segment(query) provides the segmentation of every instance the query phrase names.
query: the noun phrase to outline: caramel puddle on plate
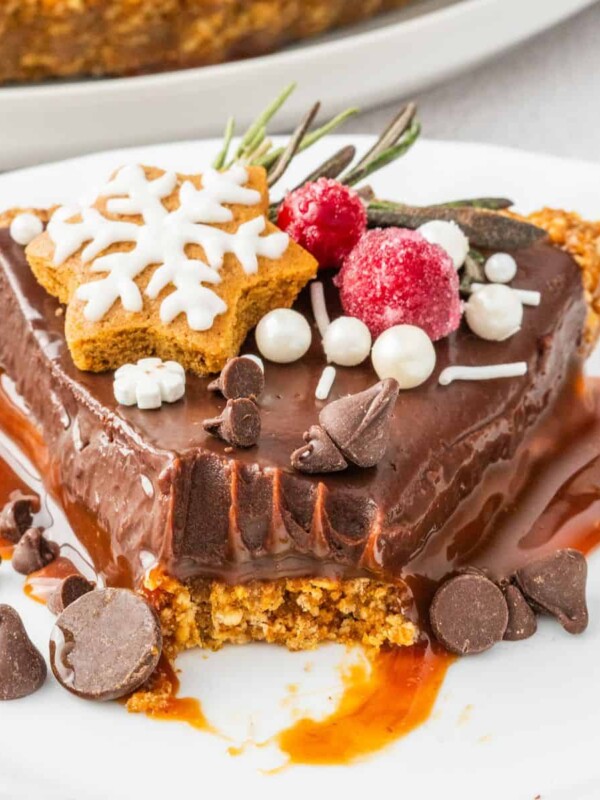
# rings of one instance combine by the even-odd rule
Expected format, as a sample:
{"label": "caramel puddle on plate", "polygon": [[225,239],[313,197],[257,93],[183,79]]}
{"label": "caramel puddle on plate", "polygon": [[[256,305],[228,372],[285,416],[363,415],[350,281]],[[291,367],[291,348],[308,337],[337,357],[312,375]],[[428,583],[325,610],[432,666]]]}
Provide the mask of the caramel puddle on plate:
{"label": "caramel puddle on plate", "polygon": [[427,642],[412,647],[383,650],[370,659],[370,665],[362,661],[342,670],[343,692],[335,710],[321,721],[304,717],[271,739],[287,757],[286,766],[293,764],[316,765],[338,765],[347,764],[381,750],[421,725],[429,717],[448,668],[455,658],[448,653],[434,650]]}
{"label": "caramel puddle on plate", "polygon": [[[249,740],[227,749],[230,756],[241,756],[249,748],[263,748],[276,744],[287,758],[283,765],[264,774],[273,774],[294,764],[325,765],[344,765],[377,752],[416,728],[428,719],[447,670],[456,658],[423,642],[410,648],[397,648],[383,651],[366,660],[341,668],[343,691],[334,711],[321,720],[303,718],[263,742]],[[172,665],[163,657],[150,684],[126,701],[128,711],[144,714],[153,719],[186,723],[197,729],[224,737],[205,717],[200,703],[195,697],[178,698],[179,680]]]}

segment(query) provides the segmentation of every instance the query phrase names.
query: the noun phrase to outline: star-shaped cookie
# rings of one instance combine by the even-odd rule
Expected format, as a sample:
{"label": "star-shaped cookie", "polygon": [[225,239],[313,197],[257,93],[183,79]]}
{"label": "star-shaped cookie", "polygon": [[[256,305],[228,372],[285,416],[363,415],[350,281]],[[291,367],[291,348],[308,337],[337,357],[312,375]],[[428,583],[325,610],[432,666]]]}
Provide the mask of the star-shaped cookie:
{"label": "star-shaped cookie", "polygon": [[75,365],[83,370],[102,371],[149,356],[175,361],[200,375],[217,372],[236,353],[250,329],[272,308],[291,306],[301,288],[316,274],[317,264],[309,254],[267,220],[269,197],[265,170],[259,167],[235,166],[225,172],[209,170],[202,175],[186,175],[137,165],[122,167],[100,191],[93,205],[76,209],[62,208],[54,213],[46,231],[27,246],[27,259],[39,283],[66,305],[65,334]]}

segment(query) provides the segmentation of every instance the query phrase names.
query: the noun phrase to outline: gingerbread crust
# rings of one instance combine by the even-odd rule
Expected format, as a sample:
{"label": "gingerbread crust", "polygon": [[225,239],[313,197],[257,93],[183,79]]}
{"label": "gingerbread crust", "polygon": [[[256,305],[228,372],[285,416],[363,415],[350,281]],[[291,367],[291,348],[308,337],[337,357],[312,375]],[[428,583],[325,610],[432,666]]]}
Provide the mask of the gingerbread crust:
{"label": "gingerbread crust", "polygon": [[385,645],[406,646],[414,644],[418,630],[406,614],[408,593],[404,584],[385,583],[369,578],[342,580],[319,578],[284,578],[272,581],[253,581],[244,584],[230,585],[216,580],[198,579],[182,583],[157,569],[149,574],[142,589],[160,614],[167,656],[172,657],[182,650],[198,647],[216,650],[229,643],[238,644],[259,641],[284,645],[291,650],[307,650],[329,640],[344,644],[360,644],[367,648],[376,650]]}
{"label": "gingerbread crust", "polygon": [[0,83],[89,75],[120,75],[205,65],[267,53],[287,43],[314,36],[330,29],[371,17],[380,12],[405,5],[412,0],[92,0],[91,0],[11,0],[0,4]]}

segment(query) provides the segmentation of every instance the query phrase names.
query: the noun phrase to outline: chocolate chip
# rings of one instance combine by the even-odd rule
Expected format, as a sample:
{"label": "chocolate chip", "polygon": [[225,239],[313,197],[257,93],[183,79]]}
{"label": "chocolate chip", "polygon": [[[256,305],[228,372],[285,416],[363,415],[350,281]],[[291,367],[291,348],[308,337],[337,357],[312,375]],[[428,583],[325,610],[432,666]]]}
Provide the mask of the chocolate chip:
{"label": "chocolate chip", "polygon": [[27,696],[38,690],[44,683],[47,672],[46,664],[43,657],[30,640],[19,615],[13,607],[2,604],[0,608],[0,700],[12,700]]}
{"label": "chocolate chip", "polygon": [[207,388],[211,391],[217,391],[222,393],[226,399],[233,399],[246,398],[253,399],[259,397],[264,390],[265,380],[263,371],[257,362],[250,358],[244,357],[237,357],[229,360],[223,369],[218,379],[211,382]]}
{"label": "chocolate chip", "polygon": [[56,559],[59,553],[60,549],[58,544],[47,540],[39,528],[30,528],[22,536],[15,547],[11,562],[14,570],[22,574],[27,575],[42,569]]}
{"label": "chocolate chip", "polygon": [[209,433],[236,447],[247,448],[256,444],[260,436],[261,428],[260,410],[252,400],[241,398],[228,400],[227,404],[221,416],[211,419],[205,420],[203,424],[204,429]]}
{"label": "chocolate chip", "polygon": [[148,679],[156,667],[162,650],[162,637],[158,617],[151,607],[142,597],[127,589],[109,588],[86,593],[67,607],[57,619],[50,640],[50,660],[53,673],[63,687],[82,698],[103,701],[123,697],[137,688]]}
{"label": "chocolate chip", "polygon": [[505,599],[507,604],[509,615],[508,624],[503,639],[511,641],[523,640],[532,636],[537,630],[537,621],[535,613],[517,586],[510,584],[505,589]]}
{"label": "chocolate chip", "polygon": [[338,472],[346,469],[348,465],[342,454],[330,438],[320,426],[314,425],[305,433],[303,438],[306,444],[292,453],[291,458],[292,467],[299,471],[310,474]]}
{"label": "chocolate chip", "polygon": [[487,650],[503,638],[509,619],[507,605],[502,592],[495,584],[483,575],[471,573],[459,575],[450,579],[438,589],[433,599],[430,610],[430,622],[436,638],[449,650],[460,655],[476,654]]}
{"label": "chocolate chip", "polygon": [[516,580],[524,595],[539,609],[555,617],[568,632],[575,634],[583,632],[588,624],[588,613],[586,599],[587,564],[584,556],[578,551],[571,549],[563,549],[534,561],[517,571]]}
{"label": "chocolate chip", "polygon": [[389,428],[391,417],[399,391],[398,383],[392,379],[387,379],[362,392],[339,399],[325,406],[320,413],[319,420],[322,426],[347,459],[360,467],[371,467],[377,464],[385,454],[389,439]]}
{"label": "chocolate chip", "polygon": [[95,584],[89,581],[83,576],[79,574],[73,574],[63,579],[57,588],[48,598],[47,603],[47,607],[53,614],[58,615],[82,595],[94,590]]}
{"label": "chocolate chip", "polygon": [[0,514],[0,536],[14,543],[18,542],[22,535],[31,527],[33,519],[33,514],[39,511],[40,507],[39,498],[35,495],[29,495],[25,494],[19,490],[15,490],[9,495],[9,500],[4,506]]}

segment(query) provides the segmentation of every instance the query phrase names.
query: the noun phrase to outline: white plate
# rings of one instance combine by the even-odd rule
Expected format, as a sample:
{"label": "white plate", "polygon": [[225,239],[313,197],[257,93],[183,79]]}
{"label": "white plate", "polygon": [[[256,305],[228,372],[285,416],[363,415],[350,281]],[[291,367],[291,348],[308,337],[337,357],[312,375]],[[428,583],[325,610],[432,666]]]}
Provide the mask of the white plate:
{"label": "white plate", "polygon": [[281,125],[291,126],[318,96],[331,114],[354,103],[370,106],[414,92],[475,64],[591,5],[591,0],[427,0],[390,16],[383,17],[360,28],[341,32],[276,54],[235,63],[148,76],[19,87],[0,88],[0,170],[110,147],[174,140],[217,133],[223,121],[232,111],[241,125],[245,123],[288,82],[297,81],[302,85],[279,118]]}
{"label": "white plate", "polygon": [[[140,798],[154,800],[211,794],[227,798],[235,792],[267,798],[344,796],[362,798],[377,790],[418,800],[440,797],[462,800],[516,800],[596,800],[600,795],[600,684],[597,665],[600,648],[600,556],[591,559],[589,600],[592,624],[583,637],[569,637],[556,624],[543,620],[538,634],[527,642],[503,645],[482,656],[461,661],[451,668],[430,720],[411,735],[369,759],[349,767],[315,768],[297,767],[269,777],[257,770],[274,766],[281,758],[275,750],[252,750],[237,759],[227,755],[228,742],[177,723],[156,722],[128,714],[117,704],[93,705],[69,696],[50,678],[40,692],[26,700],[2,704],[0,711],[0,798],[95,800]],[[420,203],[470,195],[499,194],[513,196],[524,210],[547,204],[576,209],[593,218],[600,217],[600,166],[478,145],[422,142],[403,160],[378,176],[375,183],[381,195]],[[349,655],[334,645],[309,654],[292,654],[273,646],[230,647],[204,658],[196,651],[183,657],[183,693],[200,697],[208,717],[238,745],[249,736],[258,741],[291,721],[292,707],[283,704],[290,682],[300,685],[293,707],[319,715],[329,708],[340,687],[336,666]],[[193,142],[102,154],[0,176],[0,208],[21,203],[76,199],[89,183],[102,179],[111,168],[131,159],[192,171],[209,163],[217,144]],[[0,570],[0,602],[12,603],[22,614],[34,640],[45,653],[52,619],[46,609],[23,597],[22,579],[5,564]],[[289,173],[290,185],[320,157],[348,140],[333,137]],[[600,375],[600,358],[596,357],[591,369]],[[371,139],[355,137],[366,148]],[[303,670],[308,661],[314,665],[310,674]]]}

